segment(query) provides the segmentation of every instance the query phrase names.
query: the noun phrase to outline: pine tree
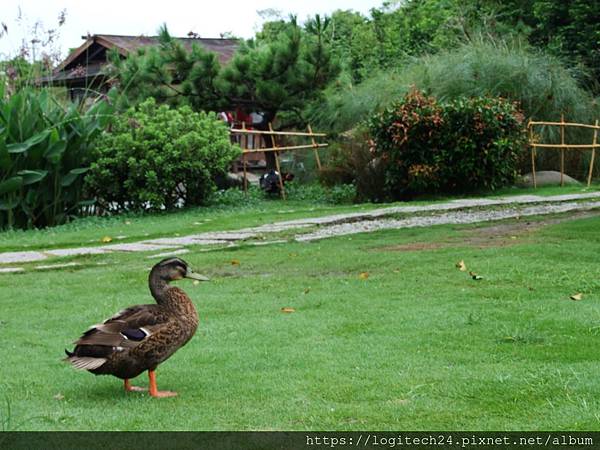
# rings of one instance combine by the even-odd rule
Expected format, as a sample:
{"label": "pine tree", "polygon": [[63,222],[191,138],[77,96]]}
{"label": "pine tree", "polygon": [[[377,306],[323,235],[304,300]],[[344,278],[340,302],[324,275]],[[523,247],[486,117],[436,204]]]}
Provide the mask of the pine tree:
{"label": "pine tree", "polygon": [[[308,102],[316,100],[324,89],[338,74],[340,68],[331,55],[325,33],[329,25],[329,19],[322,20],[318,15],[313,19],[308,21],[303,29],[298,25],[295,17],[291,17],[289,22],[278,23],[277,32],[241,43],[240,47],[232,59],[225,67],[221,67],[216,55],[194,45],[190,53],[177,40],[172,38],[164,25],[160,31],[160,45],[140,52],[123,60],[113,54],[114,73],[130,101],[136,103],[150,96],[172,104],[188,104],[196,110],[219,110],[228,106],[240,106],[246,109],[264,113],[263,129],[281,114],[280,121],[283,127],[303,124],[302,111]],[[273,154],[268,153],[267,165],[270,169],[274,166]],[[272,140],[266,139],[267,148],[273,145]]]}

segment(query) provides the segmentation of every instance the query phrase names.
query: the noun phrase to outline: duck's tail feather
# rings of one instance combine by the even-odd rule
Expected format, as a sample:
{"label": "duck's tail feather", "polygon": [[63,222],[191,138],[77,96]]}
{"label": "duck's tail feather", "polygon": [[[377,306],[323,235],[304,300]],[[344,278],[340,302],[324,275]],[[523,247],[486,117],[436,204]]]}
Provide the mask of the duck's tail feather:
{"label": "duck's tail feather", "polygon": [[98,368],[102,366],[108,360],[105,358],[83,357],[71,354],[71,355],[63,360],[68,362],[75,368],[81,370],[93,370]]}

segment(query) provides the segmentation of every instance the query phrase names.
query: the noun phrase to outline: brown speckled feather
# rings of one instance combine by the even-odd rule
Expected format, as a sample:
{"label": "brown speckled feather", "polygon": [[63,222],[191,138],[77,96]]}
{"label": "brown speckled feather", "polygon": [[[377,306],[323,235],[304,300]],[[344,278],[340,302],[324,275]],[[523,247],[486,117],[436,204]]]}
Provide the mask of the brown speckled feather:
{"label": "brown speckled feather", "polygon": [[133,378],[146,370],[154,370],[158,364],[164,361],[189,341],[194,334],[198,325],[198,317],[195,307],[184,291],[176,287],[164,287],[159,304],[139,305],[130,307],[118,313],[103,323],[92,327],[75,342],[76,346],[73,352],[68,352],[67,360],[76,368],[88,370],[95,374],[108,374],[123,378]]}

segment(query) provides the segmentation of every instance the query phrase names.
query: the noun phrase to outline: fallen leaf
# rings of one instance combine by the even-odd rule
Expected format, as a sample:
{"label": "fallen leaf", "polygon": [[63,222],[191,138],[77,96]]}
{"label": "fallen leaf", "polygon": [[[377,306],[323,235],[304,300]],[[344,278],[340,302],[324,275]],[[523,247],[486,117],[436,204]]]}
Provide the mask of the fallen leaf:
{"label": "fallen leaf", "polygon": [[359,274],[359,278],[362,280],[365,280],[369,278],[369,273],[367,272],[362,272]]}
{"label": "fallen leaf", "polygon": [[472,278],[472,279],[477,280],[482,280],[483,278],[483,277],[478,275],[474,272],[470,271],[469,274]]}
{"label": "fallen leaf", "polygon": [[295,312],[295,309],[291,307],[283,307],[282,309],[281,307],[281,312],[286,313],[291,313]]}
{"label": "fallen leaf", "polygon": [[306,288],[304,291],[304,294],[308,294],[310,292],[310,288]]}
{"label": "fallen leaf", "polygon": [[232,259],[234,260],[231,260],[231,265],[240,265],[240,261],[236,259]]}
{"label": "fallen leaf", "polygon": [[103,243],[109,243],[113,241],[112,237],[108,236],[106,236],[101,239],[102,244]]}
{"label": "fallen leaf", "polygon": [[57,400],[62,400],[64,399],[64,395],[63,395],[60,393],[59,393],[52,397]]}
{"label": "fallen leaf", "polygon": [[577,293],[570,296],[570,298],[571,300],[576,301],[582,300],[583,293]]}
{"label": "fallen leaf", "polygon": [[399,269],[395,269],[394,268],[393,273],[400,273],[400,270]]}
{"label": "fallen leaf", "polygon": [[466,263],[465,265],[464,260],[462,260],[458,262],[454,265],[461,271],[465,271],[467,270]]}

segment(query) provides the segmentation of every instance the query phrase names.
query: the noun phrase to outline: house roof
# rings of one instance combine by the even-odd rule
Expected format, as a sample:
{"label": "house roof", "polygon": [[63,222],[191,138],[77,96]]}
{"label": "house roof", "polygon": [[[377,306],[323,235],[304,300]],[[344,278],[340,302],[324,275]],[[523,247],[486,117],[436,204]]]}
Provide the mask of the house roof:
{"label": "house roof", "polygon": [[[56,72],[67,70],[76,66],[79,58],[82,55],[95,44],[110,49],[116,49],[121,55],[126,56],[130,53],[144,47],[155,46],[159,44],[159,38],[156,36],[132,36],[99,34],[83,37],[87,40],[81,46],[76,49],[56,68]],[[209,38],[184,38],[176,37],[175,39],[182,44],[186,49],[191,50],[193,44],[199,45],[208,51],[215,52],[218,56],[220,63],[225,64],[232,58],[235,51],[239,45],[239,41],[235,39]]]}

